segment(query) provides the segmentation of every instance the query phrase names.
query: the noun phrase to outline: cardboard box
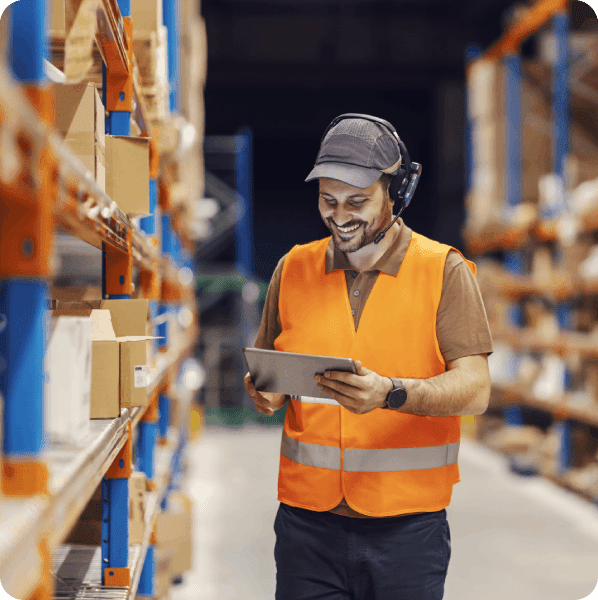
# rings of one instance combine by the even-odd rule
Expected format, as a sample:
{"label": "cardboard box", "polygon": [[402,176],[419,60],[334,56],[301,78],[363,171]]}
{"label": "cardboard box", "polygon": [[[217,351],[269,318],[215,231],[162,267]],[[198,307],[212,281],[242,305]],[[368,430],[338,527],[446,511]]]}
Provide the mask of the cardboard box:
{"label": "cardboard box", "polygon": [[76,155],[86,168],[94,177],[99,187],[105,191],[106,162],[105,153],[105,114],[102,102],[95,86],[90,82],[80,84],[53,84],[55,107],[55,127],[64,137],[64,141],[72,152]]}
{"label": "cardboard box", "polygon": [[91,382],[92,350],[92,326],[91,317],[59,316],[51,319],[52,332],[50,337],[45,360],[46,375],[45,388],[46,420],[48,435],[55,441],[77,444],[89,434]]}
{"label": "cardboard box", "polygon": [[51,7],[50,5],[48,12],[48,26],[51,32],[52,37],[66,37],[66,23],[65,4],[65,0],[50,0]]}
{"label": "cardboard box", "polygon": [[52,313],[54,317],[65,316],[91,317],[92,339],[91,372],[90,419],[108,419],[120,416],[119,388],[119,345],[112,326],[110,311],[90,308],[85,308],[83,303],[76,303],[77,308],[64,304]]}
{"label": "cardboard box", "polygon": [[156,31],[141,32],[135,36],[133,44],[143,91],[146,92],[146,88],[152,88],[155,86],[161,86],[168,87],[167,42],[167,28],[161,24]]}
{"label": "cardboard box", "polygon": [[120,407],[127,407],[146,406],[148,402],[147,386],[148,370],[148,341],[157,338],[145,335],[149,301],[145,299],[132,299],[128,300],[105,300],[101,301],[101,307],[110,311],[113,326],[120,349]]}
{"label": "cardboard box", "polygon": [[101,286],[86,286],[82,287],[72,286],[62,286],[58,287],[52,286],[49,292],[50,298],[57,301],[62,302],[101,301],[102,297],[102,290]]}
{"label": "cardboard box", "polygon": [[157,547],[162,550],[174,549],[176,550],[171,559],[170,569],[173,574],[179,575],[192,568],[192,551],[193,511],[192,500],[184,492],[173,492],[169,495],[167,510],[158,514],[156,523]]}
{"label": "cardboard box", "polygon": [[114,136],[106,135],[106,182],[105,191],[110,198],[115,201],[121,210],[128,215],[150,215],[149,202],[149,138],[126,136]]}
{"label": "cardboard box", "polygon": [[152,31],[157,31],[159,27],[163,24],[163,4],[162,0],[131,0],[130,7],[134,30],[134,37],[137,32]]}
{"label": "cardboard box", "polygon": [[142,543],[145,530],[146,483],[146,477],[144,473],[140,472],[133,472],[129,480],[129,503],[130,507],[129,520],[129,545]]}
{"label": "cardboard box", "polygon": [[168,593],[172,585],[172,579],[175,573],[172,569],[172,560],[175,552],[175,548],[157,548],[155,554],[155,599],[159,600],[163,598],[168,598]]}

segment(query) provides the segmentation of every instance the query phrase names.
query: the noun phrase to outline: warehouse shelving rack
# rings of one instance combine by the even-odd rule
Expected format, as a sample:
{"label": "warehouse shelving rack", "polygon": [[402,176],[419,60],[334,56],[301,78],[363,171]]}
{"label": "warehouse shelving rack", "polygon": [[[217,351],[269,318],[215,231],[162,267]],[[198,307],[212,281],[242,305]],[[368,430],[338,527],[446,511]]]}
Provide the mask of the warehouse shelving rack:
{"label": "warehouse shelving rack", "polygon": [[[3,406],[2,497],[0,501],[0,580],[13,597],[45,600],[53,595],[52,564],[64,549],[59,547],[101,481],[103,499],[102,542],[93,576],[94,597],[114,597],[110,590],[122,590],[125,597],[154,594],[154,524],[158,508],[166,509],[168,492],[177,484],[187,437],[188,420],[182,418],[177,432],[168,426],[168,410],[175,381],[185,390],[186,360],[192,353],[197,333],[197,315],[180,344],[172,345],[164,318],[158,328],[160,351],[150,369],[147,408],[123,409],[118,419],[92,421],[90,433],[81,447],[65,449],[45,443],[43,389],[48,283],[53,278],[52,242],[56,226],[61,226],[76,237],[102,250],[102,298],[131,299],[134,266],[139,269],[142,296],[151,300],[152,314],[166,314],[184,304],[194,305],[193,266],[181,250],[192,246],[183,231],[175,231],[170,217],[168,181],[159,180],[159,134],[149,121],[133,52],[133,28],[129,0],[98,0],[66,3],[73,12],[86,10],[97,22],[94,38],[103,62],[103,98],[106,111],[106,134],[131,135],[131,116],[150,140],[150,206],[155,215],[141,219],[139,229],[102,190],[53,130],[54,114],[53,99],[45,74],[47,35],[47,0],[23,0],[11,5],[7,65],[0,64],[0,390]],[[143,544],[128,548],[129,480],[137,434],[136,457],[151,486]],[[170,110],[178,111],[178,0],[164,0],[164,21],[169,33]],[[71,581],[70,595],[81,594]],[[157,220],[160,225],[160,237],[155,236]]]}
{"label": "warehouse shelving rack", "polygon": [[[502,251],[504,259],[503,270],[489,277],[487,283],[494,292],[512,303],[510,314],[511,327],[493,333],[493,339],[505,342],[512,350],[554,354],[564,356],[573,352],[585,359],[598,359],[598,341],[595,335],[571,331],[571,300],[585,296],[595,297],[598,291],[598,280],[575,284],[568,277],[541,286],[524,273],[522,251],[527,244],[559,241],[559,218],[567,212],[564,188],[566,159],[569,148],[569,107],[572,85],[578,86],[579,72],[571,77],[568,47],[569,23],[568,0],[539,0],[492,46],[484,52],[479,47],[471,46],[466,53],[469,77],[474,63],[479,60],[502,61],[505,73],[504,122],[504,223],[490,225],[466,236],[466,244],[472,253],[480,255]],[[509,223],[510,217],[521,201],[522,164],[521,143],[522,122],[520,93],[523,70],[520,47],[524,40],[550,21],[552,26],[553,50],[550,93],[552,109],[552,140],[551,155],[552,171],[563,185],[559,206],[553,211],[546,211],[530,224],[525,226]],[[577,406],[568,390],[557,401],[539,400],[530,390],[514,384],[493,383],[491,407],[501,409],[505,425],[523,426],[523,408],[535,409],[547,414],[558,424],[560,450],[559,455],[559,473],[548,478],[585,496],[598,505],[598,496],[576,488],[565,477],[572,465],[573,435],[577,424],[597,428],[598,424],[598,397],[592,406]],[[531,296],[543,298],[554,304],[560,330],[557,335],[543,337],[523,326],[523,314],[516,301]],[[474,165],[473,156],[473,118],[468,108],[466,147],[468,160],[466,170],[466,192],[471,190]],[[598,214],[594,211],[577,218],[578,233],[598,232]],[[522,468],[512,459],[511,468],[523,474],[536,474]]]}

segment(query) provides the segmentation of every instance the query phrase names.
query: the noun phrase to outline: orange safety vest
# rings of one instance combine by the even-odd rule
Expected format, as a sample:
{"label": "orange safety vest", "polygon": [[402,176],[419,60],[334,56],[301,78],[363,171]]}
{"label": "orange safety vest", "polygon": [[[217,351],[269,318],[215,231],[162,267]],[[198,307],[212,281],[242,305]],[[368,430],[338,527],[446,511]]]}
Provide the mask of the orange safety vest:
{"label": "orange safety vest", "polygon": [[[277,500],[290,505],[317,511],[326,511],[336,507],[344,496],[349,506],[360,513],[371,516],[386,516],[442,510],[450,503],[453,485],[461,480],[457,461],[460,439],[460,417],[419,416],[385,409],[377,409],[362,415],[354,415],[332,399],[301,397],[288,402],[282,437]],[[436,315],[441,295],[446,256],[451,248],[414,232],[397,277],[380,272],[362,314],[357,332],[354,325],[343,270],[335,270],[325,275],[325,255],[330,237],[292,248],[284,262],[281,276],[279,310],[282,332],[274,342],[275,350],[352,358],[382,376],[413,378],[429,378],[445,372],[446,364],[440,351],[436,334]],[[476,264],[465,260],[475,276]]]}

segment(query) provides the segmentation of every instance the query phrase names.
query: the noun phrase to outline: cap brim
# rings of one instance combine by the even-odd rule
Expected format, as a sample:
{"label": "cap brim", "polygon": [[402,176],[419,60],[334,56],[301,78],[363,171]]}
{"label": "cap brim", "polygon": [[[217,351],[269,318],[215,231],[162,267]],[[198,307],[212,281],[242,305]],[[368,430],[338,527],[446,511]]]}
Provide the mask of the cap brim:
{"label": "cap brim", "polygon": [[382,174],[379,170],[375,169],[342,163],[327,162],[316,165],[305,180],[306,182],[314,179],[327,178],[337,180],[358,188],[368,188],[378,180]]}

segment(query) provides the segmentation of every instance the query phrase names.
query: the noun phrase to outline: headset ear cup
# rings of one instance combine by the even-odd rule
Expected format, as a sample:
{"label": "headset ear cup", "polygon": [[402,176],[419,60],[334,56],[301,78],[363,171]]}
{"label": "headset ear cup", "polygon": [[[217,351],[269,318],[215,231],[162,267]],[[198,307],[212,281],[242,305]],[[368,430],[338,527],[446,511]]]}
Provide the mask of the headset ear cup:
{"label": "headset ear cup", "polygon": [[404,193],[406,190],[407,186],[405,182],[405,169],[400,167],[395,176],[393,176],[391,183],[389,187],[389,195],[393,201],[402,200]]}

